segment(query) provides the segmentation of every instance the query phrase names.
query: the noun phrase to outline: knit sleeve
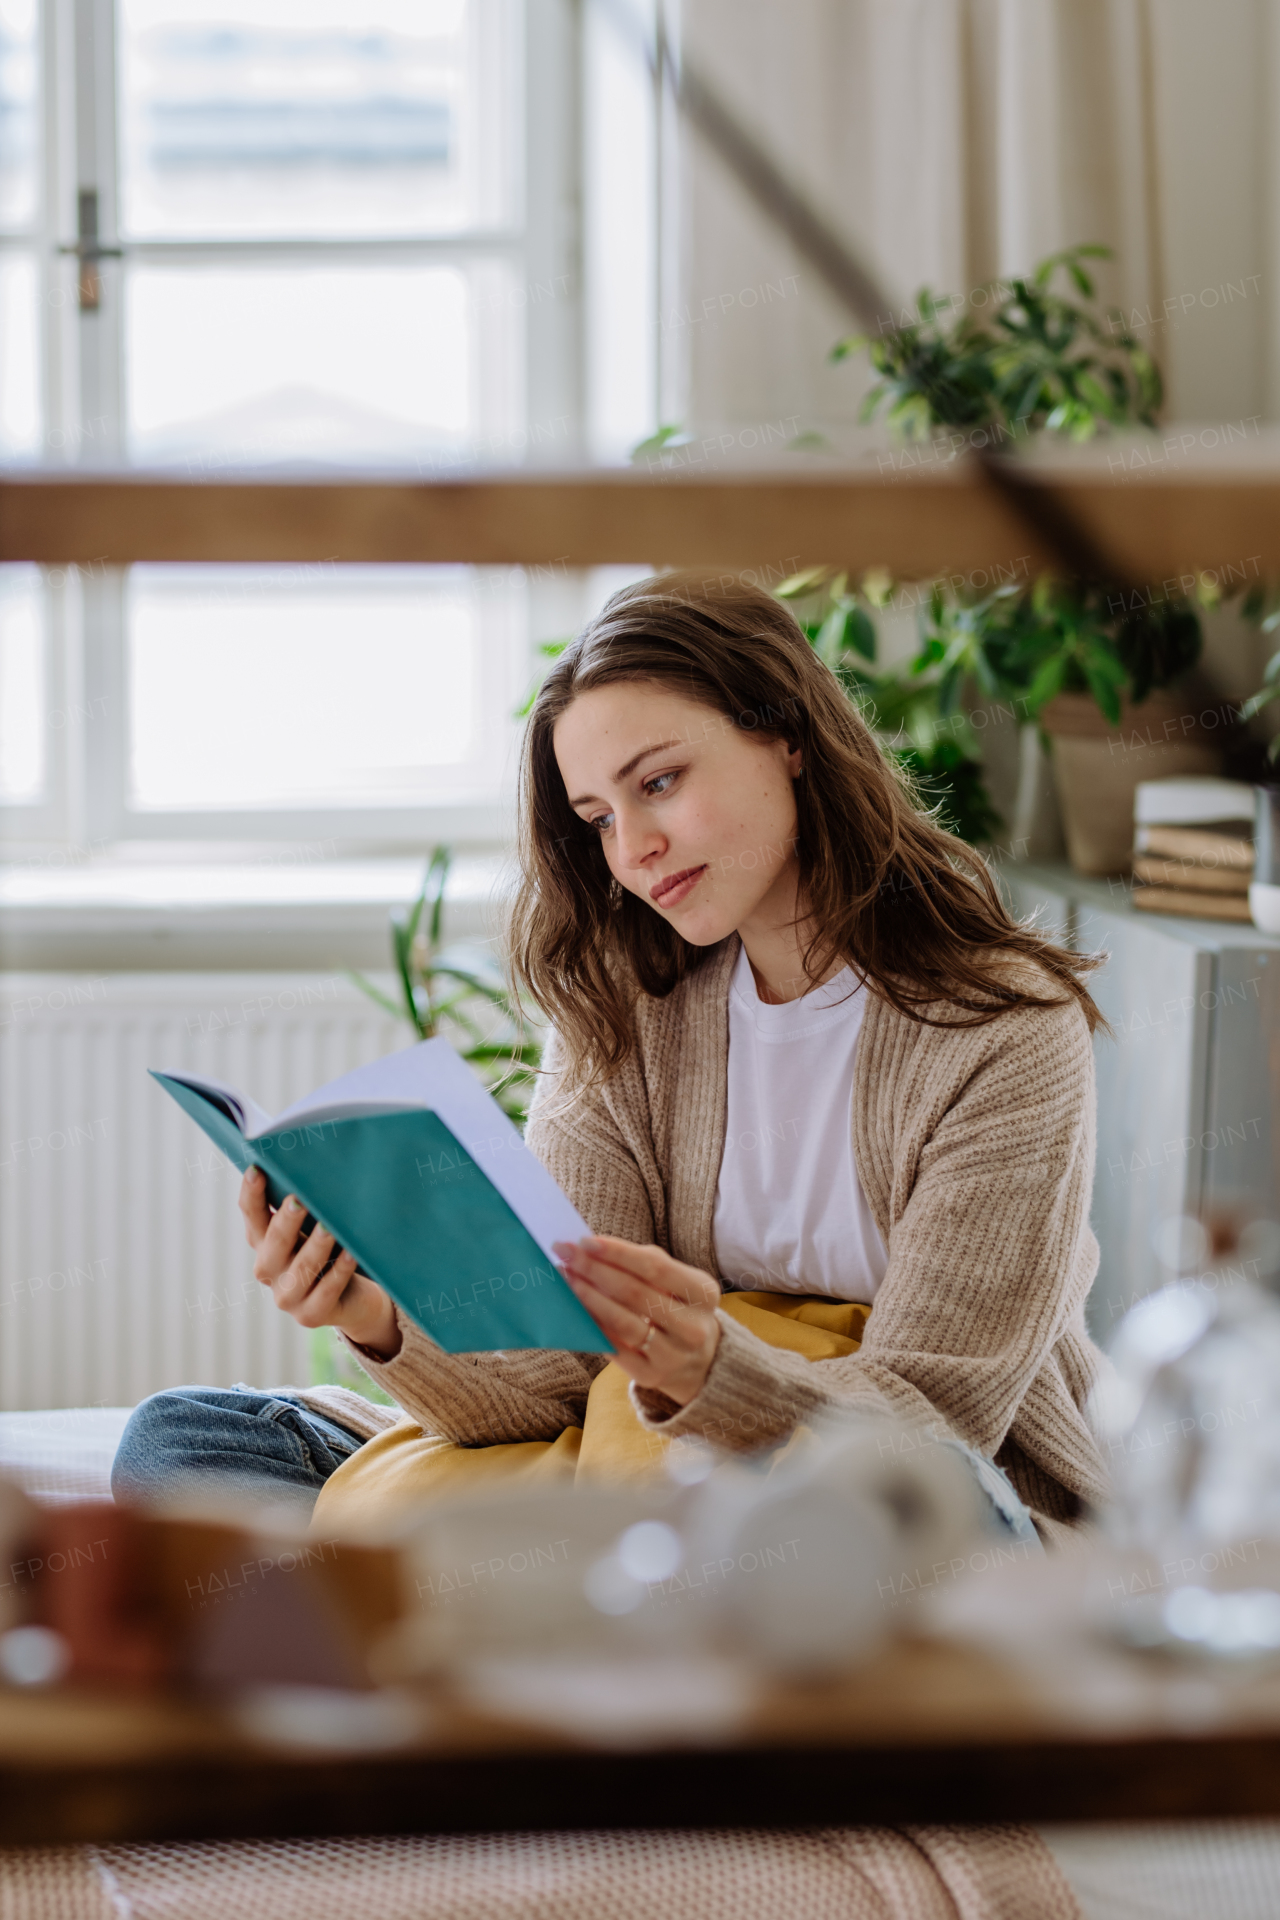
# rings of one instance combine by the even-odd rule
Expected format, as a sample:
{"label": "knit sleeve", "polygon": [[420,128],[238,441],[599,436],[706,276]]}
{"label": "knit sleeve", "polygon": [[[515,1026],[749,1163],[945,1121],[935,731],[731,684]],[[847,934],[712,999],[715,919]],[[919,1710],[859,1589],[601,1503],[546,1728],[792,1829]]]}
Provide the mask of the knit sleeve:
{"label": "knit sleeve", "polygon": [[556,1438],[566,1426],[582,1426],[589,1386],[606,1361],[604,1354],[535,1350],[446,1354],[399,1307],[395,1308],[403,1344],[393,1360],[379,1362],[366,1349],[352,1346],[358,1360],[371,1379],[426,1431],[465,1446]]}
{"label": "knit sleeve", "polygon": [[1105,1497],[1105,1478],[1096,1444],[1081,1414],[1036,1423],[1039,1378],[1055,1346],[1078,1320],[1096,1265],[1096,1246],[1087,1221],[1093,1170],[1093,1060],[1086,1022],[1076,1004],[1019,1011],[939,1045],[946,1065],[919,1069],[908,1096],[913,1111],[930,1110],[929,1124],[911,1153],[909,1176],[895,1170],[895,1216],[889,1224],[889,1264],[857,1355],[809,1363],[772,1349],[723,1316],[720,1344],[703,1389],[685,1408],[633,1388],[633,1401],[644,1424],[669,1434],[695,1433],[744,1452],[776,1438],[828,1407],[889,1411],[917,1426],[942,1421],[957,1435],[992,1458],[1021,1420],[1054,1429],[1031,1449],[1053,1477],[1093,1498]]}
{"label": "knit sleeve", "polygon": [[[393,1360],[380,1362],[364,1349],[353,1348],[363,1369],[408,1414],[430,1432],[467,1446],[555,1438],[565,1427],[583,1424],[588,1389],[608,1358],[604,1354],[535,1349],[446,1355],[415,1323],[396,1308],[403,1344]],[[596,1091],[576,1098],[564,1094],[561,1044],[553,1033],[544,1052],[543,1068],[526,1131],[527,1143],[595,1231],[646,1243],[654,1239],[654,1220],[645,1180],[604,1095]],[[620,1096],[634,1104],[639,1093],[636,1076],[624,1077]]]}

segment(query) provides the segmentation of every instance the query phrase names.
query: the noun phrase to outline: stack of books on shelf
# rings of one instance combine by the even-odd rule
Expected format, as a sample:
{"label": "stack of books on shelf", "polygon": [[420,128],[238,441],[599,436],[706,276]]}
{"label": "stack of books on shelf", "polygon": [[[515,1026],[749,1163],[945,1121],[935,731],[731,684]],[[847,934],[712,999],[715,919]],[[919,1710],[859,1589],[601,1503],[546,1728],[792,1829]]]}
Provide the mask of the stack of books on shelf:
{"label": "stack of books on shelf", "polygon": [[1250,785],[1221,779],[1184,777],[1140,783],[1135,792],[1134,907],[1147,911],[1243,922],[1251,919],[1248,892],[1254,868],[1253,826],[1254,794]]}

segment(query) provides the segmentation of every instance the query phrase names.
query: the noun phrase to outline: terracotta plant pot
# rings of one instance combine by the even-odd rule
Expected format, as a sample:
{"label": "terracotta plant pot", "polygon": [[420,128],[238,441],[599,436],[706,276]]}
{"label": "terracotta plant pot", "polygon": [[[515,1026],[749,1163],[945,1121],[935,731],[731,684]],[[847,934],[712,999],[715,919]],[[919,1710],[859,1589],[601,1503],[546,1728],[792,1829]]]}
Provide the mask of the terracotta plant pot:
{"label": "terracotta plant pot", "polygon": [[1134,834],[1134,793],[1139,782],[1175,776],[1214,775],[1220,771],[1222,751],[1213,734],[1226,731],[1218,708],[1188,712],[1188,694],[1162,690],[1151,693],[1139,706],[1123,703],[1119,727],[1109,723],[1089,694],[1060,694],[1042,708],[1038,721],[1051,740],[1054,775],[1070,864],[1079,873],[1099,876],[1129,872]]}

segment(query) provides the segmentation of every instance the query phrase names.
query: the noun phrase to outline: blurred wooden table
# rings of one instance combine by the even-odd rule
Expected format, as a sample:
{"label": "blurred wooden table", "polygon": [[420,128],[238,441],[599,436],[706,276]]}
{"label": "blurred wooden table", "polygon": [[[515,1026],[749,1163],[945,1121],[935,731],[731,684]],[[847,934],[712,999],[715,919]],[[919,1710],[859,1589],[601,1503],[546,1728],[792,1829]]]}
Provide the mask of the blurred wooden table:
{"label": "blurred wooden table", "polygon": [[188,1704],[77,1694],[0,1694],[0,1843],[7,1845],[212,1838],[545,1829],[935,1822],[1114,1820],[1280,1814],[1280,1681],[1217,1681],[1105,1651],[1083,1672],[1069,1662],[1044,1686],[1026,1665],[1008,1665],[973,1647],[906,1639],[837,1683],[773,1690],[732,1739],[625,1750],[588,1746],[552,1732],[499,1722],[435,1699],[424,1739],[393,1752],[302,1752],[254,1744],[213,1711]]}

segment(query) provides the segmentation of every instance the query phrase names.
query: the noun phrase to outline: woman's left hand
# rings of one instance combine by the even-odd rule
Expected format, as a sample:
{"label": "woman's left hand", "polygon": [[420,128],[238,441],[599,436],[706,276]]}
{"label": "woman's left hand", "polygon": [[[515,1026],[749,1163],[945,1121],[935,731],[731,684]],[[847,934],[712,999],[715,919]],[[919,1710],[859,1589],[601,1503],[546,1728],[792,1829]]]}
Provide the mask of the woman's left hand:
{"label": "woman's left hand", "polygon": [[706,1273],[677,1261],[658,1248],[601,1236],[588,1236],[578,1243],[556,1243],[554,1248],[570,1287],[617,1349],[614,1360],[638,1385],[656,1390],[683,1407],[701,1391],[719,1343],[720,1327],[715,1313],[721,1298],[720,1286]]}

